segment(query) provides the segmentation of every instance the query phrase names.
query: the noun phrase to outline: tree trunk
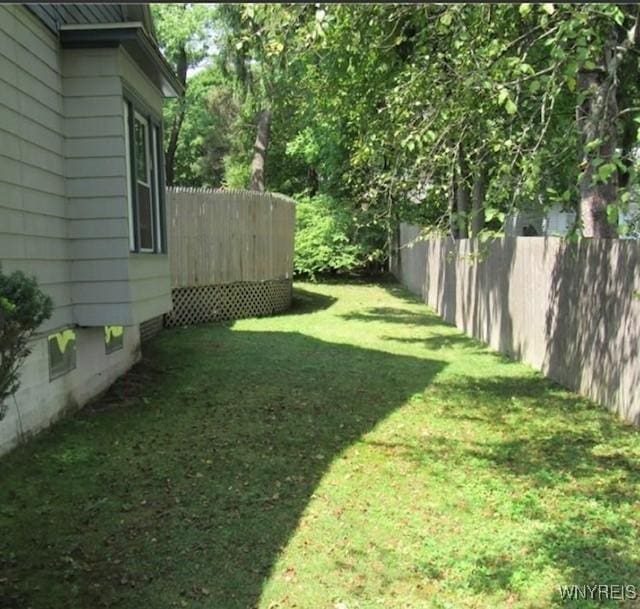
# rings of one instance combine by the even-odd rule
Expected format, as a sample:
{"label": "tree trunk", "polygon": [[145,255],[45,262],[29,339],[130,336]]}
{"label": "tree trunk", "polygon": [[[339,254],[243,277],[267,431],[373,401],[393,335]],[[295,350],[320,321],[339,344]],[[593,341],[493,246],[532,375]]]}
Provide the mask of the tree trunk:
{"label": "tree trunk", "polygon": [[[580,131],[582,151],[582,172],[579,183],[580,193],[580,215],[583,237],[611,238],[616,236],[617,230],[607,221],[607,205],[615,203],[617,191],[617,170],[612,171],[605,181],[593,182],[599,167],[612,162],[616,148],[616,121],[618,112],[616,96],[617,91],[615,74],[610,74],[607,69],[611,64],[607,56],[612,52],[610,44],[599,69],[584,71],[579,74],[579,85],[586,98],[577,111],[577,120]],[[601,143],[590,150],[590,144],[597,140]]]}
{"label": "tree trunk", "polygon": [[174,117],[169,141],[165,155],[165,176],[167,185],[171,187],[174,183],[175,177],[175,158],[178,142],[179,135],[184,118],[185,113],[184,108],[180,108]]}
{"label": "tree trunk", "polygon": [[307,183],[309,191],[309,195],[313,196],[317,194],[319,186],[319,181],[318,174],[315,168],[309,165],[307,173]]}
{"label": "tree trunk", "polygon": [[185,114],[186,83],[188,64],[186,50],[183,46],[180,51],[176,70],[178,78],[183,87],[183,94],[177,101],[178,107],[173,119],[169,142],[165,154],[165,174],[167,185],[173,185],[175,178],[175,159],[179,138],[180,131],[184,120]]}
{"label": "tree trunk", "polygon": [[460,145],[458,153],[458,166],[459,172],[456,193],[457,227],[457,238],[468,238],[468,217],[470,198],[470,194],[468,180],[468,168],[462,145]]}
{"label": "tree trunk", "polygon": [[486,184],[488,173],[488,164],[484,160],[479,160],[473,182],[472,205],[471,232],[471,237],[476,237],[483,229],[485,225],[485,212],[484,205],[486,190]]}
{"label": "tree trunk", "polygon": [[456,239],[458,235],[457,214],[457,180],[455,164],[452,169],[449,194],[449,208],[450,212],[449,223],[449,227],[452,238]]}
{"label": "tree trunk", "polygon": [[270,110],[265,109],[260,112],[258,119],[258,123],[257,134],[254,147],[254,154],[251,166],[251,173],[250,190],[261,191],[265,191],[265,174],[266,156],[269,142],[271,114]]}

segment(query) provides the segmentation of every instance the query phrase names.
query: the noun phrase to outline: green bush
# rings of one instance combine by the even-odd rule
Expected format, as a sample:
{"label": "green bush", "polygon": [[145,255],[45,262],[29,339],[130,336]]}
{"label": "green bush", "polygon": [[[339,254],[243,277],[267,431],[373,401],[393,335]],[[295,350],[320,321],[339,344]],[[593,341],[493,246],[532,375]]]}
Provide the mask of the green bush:
{"label": "green bush", "polygon": [[19,270],[5,276],[0,268],[0,421],[4,416],[6,409],[6,399],[16,392],[20,385],[19,370],[21,365],[30,352],[28,345],[29,338],[41,323],[51,316],[53,305],[51,298],[39,290],[35,277],[29,277]]}
{"label": "green bush", "polygon": [[244,159],[236,156],[229,155],[224,157],[224,174],[223,187],[233,189],[246,189],[249,185],[251,177],[251,164]]}
{"label": "green bush", "polygon": [[348,272],[362,269],[367,261],[365,247],[354,239],[356,228],[353,215],[342,203],[327,195],[321,194],[312,197],[304,196],[296,197],[298,204],[296,208],[296,224],[294,270],[296,274],[314,279],[318,274]]}

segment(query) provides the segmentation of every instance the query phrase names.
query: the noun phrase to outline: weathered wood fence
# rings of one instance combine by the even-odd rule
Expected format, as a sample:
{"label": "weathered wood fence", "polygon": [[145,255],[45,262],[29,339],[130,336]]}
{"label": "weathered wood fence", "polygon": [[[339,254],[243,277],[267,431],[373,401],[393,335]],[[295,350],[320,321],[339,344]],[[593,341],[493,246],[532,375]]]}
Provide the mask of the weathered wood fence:
{"label": "weathered wood fence", "polygon": [[533,237],[503,238],[491,242],[479,262],[472,259],[481,251],[478,242],[471,239],[421,239],[418,227],[401,225],[398,246],[392,258],[394,272],[403,283],[446,319],[470,335],[509,355],[525,361],[560,383],[608,407],[630,422],[640,423],[640,273],[640,243],[629,240],[586,240],[578,244],[552,237]]}
{"label": "weathered wood fence", "polygon": [[168,240],[171,273],[173,310],[164,320],[167,326],[184,325],[226,319],[267,315],[284,310],[290,306],[292,285],[295,220],[295,202],[283,195],[248,191],[183,188],[168,188],[167,192]]}

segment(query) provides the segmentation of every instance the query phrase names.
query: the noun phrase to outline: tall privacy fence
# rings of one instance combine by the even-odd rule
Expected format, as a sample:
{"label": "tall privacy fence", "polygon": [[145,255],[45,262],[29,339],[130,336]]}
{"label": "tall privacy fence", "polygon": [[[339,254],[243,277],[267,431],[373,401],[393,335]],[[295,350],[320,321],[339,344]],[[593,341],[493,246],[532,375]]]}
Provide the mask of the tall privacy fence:
{"label": "tall privacy fence", "polygon": [[527,362],[558,382],[606,406],[631,422],[640,424],[640,363],[638,356],[640,341],[640,243],[628,240],[591,240],[578,243],[569,243],[558,238],[530,237],[505,238],[485,244],[486,256],[476,263],[471,260],[481,247],[476,240],[429,239],[417,241],[419,228],[402,224],[392,262],[394,272],[401,282],[450,322],[499,351]]}
{"label": "tall privacy fence", "polygon": [[283,195],[248,191],[183,188],[167,188],[168,238],[172,288],[173,311],[164,318],[167,326],[186,325],[221,320],[268,315],[288,309],[291,303],[295,220],[295,202]]}

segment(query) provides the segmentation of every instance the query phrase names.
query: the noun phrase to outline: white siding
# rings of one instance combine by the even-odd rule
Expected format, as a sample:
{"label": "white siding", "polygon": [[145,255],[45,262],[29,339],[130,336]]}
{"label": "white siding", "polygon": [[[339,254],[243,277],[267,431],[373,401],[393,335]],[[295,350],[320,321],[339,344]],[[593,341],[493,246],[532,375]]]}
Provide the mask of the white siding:
{"label": "white siding", "polygon": [[133,315],[135,322],[139,323],[167,312],[171,309],[171,288],[168,256],[155,254],[136,254],[131,257],[129,272],[130,284],[133,300]]}
{"label": "white siding", "polygon": [[19,5],[0,5],[0,260],[5,270],[26,269],[35,274],[42,288],[54,298],[55,314],[41,329],[45,331],[65,325],[101,326],[107,323],[134,324],[168,311],[171,307],[168,256],[129,253],[129,219],[123,102],[124,87],[145,110],[162,117],[162,94],[122,48],[60,49],[57,38],[28,9]]}
{"label": "white siding", "polygon": [[125,50],[120,49],[119,56],[120,71],[123,82],[128,89],[133,91],[147,106],[161,118],[162,114],[163,97],[160,91],[143,71],[136,64]]}
{"label": "white siding", "polygon": [[69,244],[67,237],[64,156],[64,131],[61,68],[56,38],[23,7],[15,5],[0,5],[0,260],[5,271],[20,269],[35,274],[43,290],[53,297],[55,308],[52,318],[42,328],[46,330],[68,324],[72,322],[70,279]]}
{"label": "white siding", "polygon": [[[133,304],[133,320],[138,323],[167,312],[171,309],[171,294],[169,261],[167,255],[149,254],[132,254],[130,258],[129,272]],[[142,72],[125,51],[121,49],[119,56],[120,68],[123,84],[126,90],[135,94],[136,98],[144,103],[147,109],[161,120],[163,99],[161,93],[147,76]]]}
{"label": "white siding", "polygon": [[[48,425],[66,410],[81,405],[105,388],[139,358],[139,323],[170,309],[169,268],[167,256],[130,254],[123,105],[123,82],[146,106],[161,116],[162,95],[124,52],[116,48],[61,50],[57,37],[34,14],[50,16],[61,10],[80,19],[82,11],[94,11],[86,6],[48,8],[44,5],[0,5],[0,262],[6,271],[19,269],[36,276],[42,289],[52,297],[55,307],[53,317],[40,328],[43,333],[65,326],[97,326],[77,329],[77,369],[50,381],[46,337],[35,336],[32,353],[21,370],[22,384],[0,426],[0,453],[10,449],[19,439]],[[109,355],[105,354],[103,325],[127,325],[124,349]]]}
{"label": "white siding", "polygon": [[[116,312],[108,310],[114,305],[126,305],[131,298],[126,275],[127,261],[129,256],[128,245],[124,238],[128,232],[128,214],[126,206],[125,151],[122,102],[122,85],[119,77],[118,50],[113,48],[85,50],[62,50],[63,70],[64,112],[66,125],[67,193],[69,204],[69,236],[71,241],[74,319],[80,325],[101,325]],[[118,306],[119,323],[133,323],[130,307]]]}
{"label": "white siding", "polygon": [[543,220],[543,234],[547,236],[565,236],[569,231],[575,222],[576,216],[575,212],[564,212],[559,205],[554,205],[549,210]]}

